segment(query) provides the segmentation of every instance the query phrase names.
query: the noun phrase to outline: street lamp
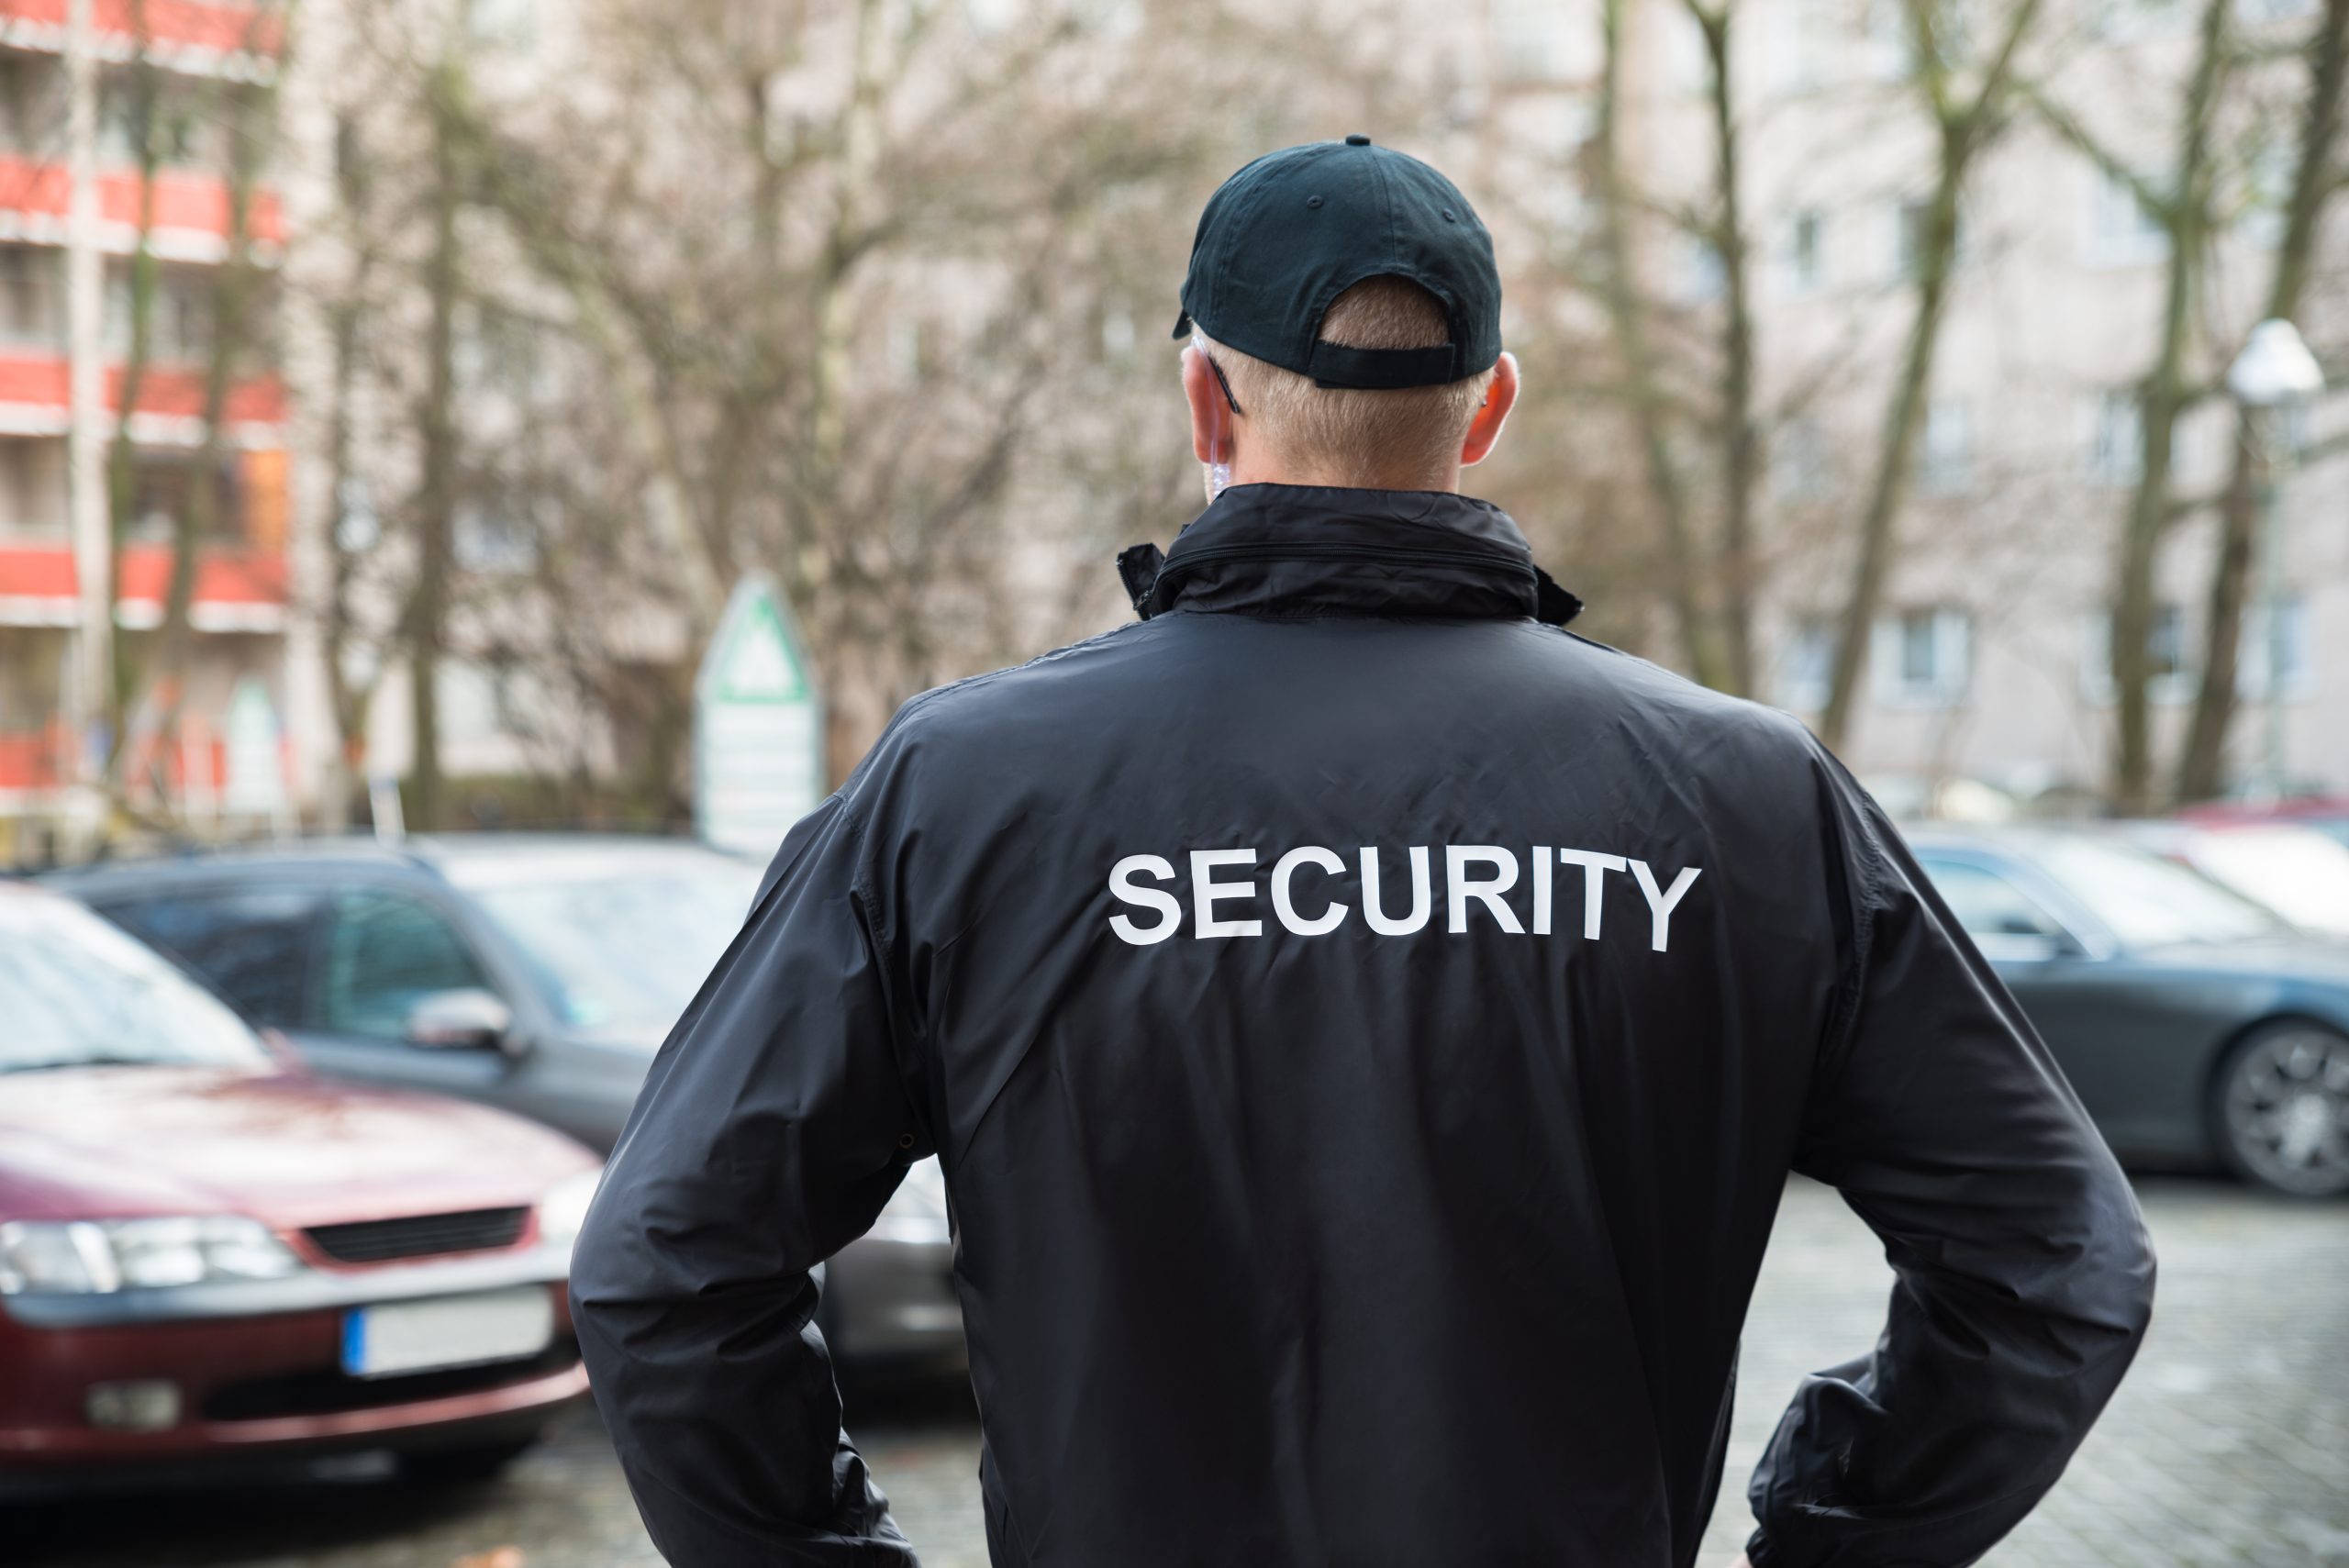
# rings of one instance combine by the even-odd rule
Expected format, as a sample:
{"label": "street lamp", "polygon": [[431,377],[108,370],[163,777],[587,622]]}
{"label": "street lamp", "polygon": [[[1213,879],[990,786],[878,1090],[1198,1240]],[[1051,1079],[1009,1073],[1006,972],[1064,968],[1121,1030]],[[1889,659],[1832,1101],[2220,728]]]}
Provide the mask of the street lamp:
{"label": "street lamp", "polygon": [[2323,373],[2292,323],[2279,317],[2256,325],[2226,374],[2227,388],[2247,412],[2256,445],[2264,458],[2261,496],[2266,614],[2265,717],[2263,789],[2271,798],[2282,798],[2288,784],[2285,737],[2284,675],[2288,649],[2285,610],[2287,589],[2283,482],[2293,457],[2293,412],[2323,388]]}

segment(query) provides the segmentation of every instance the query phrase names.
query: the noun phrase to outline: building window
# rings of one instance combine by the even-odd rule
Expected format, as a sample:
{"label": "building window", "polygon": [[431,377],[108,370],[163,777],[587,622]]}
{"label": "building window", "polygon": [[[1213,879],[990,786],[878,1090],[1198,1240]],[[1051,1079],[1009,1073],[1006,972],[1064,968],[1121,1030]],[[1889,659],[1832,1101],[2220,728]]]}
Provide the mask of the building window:
{"label": "building window", "polygon": [[1681,298],[1687,304],[1705,304],[1720,298],[1725,290],[1726,274],[1722,257],[1719,250],[1710,240],[1700,235],[1684,234],[1680,240],[1679,272]]}
{"label": "building window", "polygon": [[[1932,203],[1926,198],[1912,198],[1897,203],[1892,211],[1892,259],[1894,281],[1914,281],[1920,274],[1931,239]],[[1949,261],[1953,269],[1965,259],[1967,235],[1963,212],[1957,217]]]}
{"label": "building window", "polygon": [[2270,137],[2256,143],[2243,171],[2243,209],[2235,226],[2244,241],[2266,250],[2281,243],[2288,220],[2288,212],[2298,172],[2296,150],[2284,140]]}
{"label": "building window", "polygon": [[1831,690],[1835,643],[1835,621],[1824,613],[1801,616],[1794,625],[1784,653],[1776,684],[1781,706],[1790,711],[1815,712],[1825,707]]}
{"label": "building window", "polygon": [[0,246],[0,343],[47,349],[61,349],[63,343],[61,251],[27,246]]}
{"label": "building window", "polygon": [[1772,41],[1773,86],[1780,93],[1793,95],[1813,91],[1826,81],[1835,35],[1836,18],[1831,0],[1789,0],[1786,25],[1765,32]]}
{"label": "building window", "polygon": [[2092,483],[2110,486],[2123,486],[2138,483],[2143,464],[2143,437],[2142,413],[2137,396],[2132,390],[2114,390],[2104,393],[2089,406],[2088,476]]}
{"label": "building window", "polygon": [[1683,7],[1673,6],[1663,13],[1667,64],[1673,84],[1685,95],[1709,94],[1713,85],[1713,62],[1704,34],[1696,21]]}
{"label": "building window", "polygon": [[[2099,37],[2110,42],[2123,42],[2179,32],[2188,24],[2189,13],[2182,0],[2099,0],[2093,8],[2092,28]],[[2263,0],[2249,0],[2257,5]]]}
{"label": "building window", "polygon": [[[2183,606],[2174,601],[2154,605],[2146,635],[2147,696],[2158,704],[2176,704],[2191,700],[2199,684],[2199,664],[2188,619]],[[2102,610],[2087,617],[2082,662],[2084,695],[2099,705],[2112,703],[2115,694],[2111,651],[2111,617]]]}
{"label": "building window", "polygon": [[1798,416],[1785,422],[1775,437],[1772,463],[1772,477],[1775,493],[1783,501],[1796,502],[1815,501],[1827,494],[1831,486],[1827,446],[1817,420],[1809,416]]}
{"label": "building window", "polygon": [[67,528],[66,442],[61,439],[0,439],[0,536],[63,536]]}
{"label": "building window", "polygon": [[1548,0],[1497,0],[1492,16],[1501,78],[1513,83],[1559,82],[1568,74],[1567,8]]}
{"label": "building window", "polygon": [[2133,183],[2108,170],[2095,169],[2089,202],[2086,261],[2092,267],[2115,267],[2143,264],[2160,261],[2168,254],[2169,237],[2156,215],[2145,206]]}
{"label": "building window", "polygon": [[2244,21],[2253,25],[2305,18],[2314,14],[2318,7],[2318,0],[2238,0],[2238,13]]}
{"label": "building window", "polygon": [[1824,216],[1814,208],[1795,212],[1787,221],[1784,261],[1788,293],[1803,295],[1817,291],[1825,281]]}
{"label": "building window", "polygon": [[1971,487],[1973,448],[1969,408],[1964,401],[1948,399],[1933,401],[1927,409],[1918,477],[1920,487],[1927,495],[1946,496],[1961,494]]}
{"label": "building window", "polygon": [[[2279,616],[2271,623],[2268,603],[2263,598],[2246,607],[2238,656],[2238,694],[2246,700],[2264,701],[2269,695],[2271,669],[2281,669],[2281,695],[2289,701],[2307,697],[2310,684],[2307,606],[2297,595],[2282,600]],[[2271,642],[2270,624],[2280,626],[2281,638]]]}
{"label": "building window", "polygon": [[464,17],[468,34],[473,42],[489,47],[517,49],[526,47],[533,41],[537,28],[534,0],[465,0]]}
{"label": "building window", "polygon": [[1895,706],[1912,707],[1944,707],[1956,706],[1965,695],[1970,674],[1971,617],[1965,609],[1943,606],[1903,608],[1879,621],[1877,651],[1880,689],[1885,699]]}
{"label": "building window", "polygon": [[489,575],[526,573],[538,564],[540,531],[530,515],[527,500],[499,495],[461,501],[454,517],[451,537],[452,556],[461,570]]}
{"label": "building window", "polygon": [[1869,74],[1878,81],[1898,81],[1912,73],[1915,61],[1914,37],[1905,0],[1866,0],[1862,24]]}
{"label": "building window", "polygon": [[973,28],[980,33],[992,35],[1007,31],[1019,22],[1026,6],[1023,0],[965,0],[965,13]]}

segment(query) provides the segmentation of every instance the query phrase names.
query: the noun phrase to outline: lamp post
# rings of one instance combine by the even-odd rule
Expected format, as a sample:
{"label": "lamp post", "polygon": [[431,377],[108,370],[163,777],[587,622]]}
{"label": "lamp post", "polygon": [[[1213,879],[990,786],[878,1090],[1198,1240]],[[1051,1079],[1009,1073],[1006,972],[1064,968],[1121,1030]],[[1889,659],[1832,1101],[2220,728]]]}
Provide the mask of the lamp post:
{"label": "lamp post", "polygon": [[2285,614],[2287,592],[2284,482],[2293,458],[2293,412],[2323,388],[2323,374],[2291,321],[2278,317],[2255,326],[2225,376],[2229,391],[2246,410],[2264,462],[2260,502],[2262,511],[2263,595],[2265,602],[2265,724],[2261,790],[2271,798],[2282,798],[2288,786],[2283,679],[2289,643]]}

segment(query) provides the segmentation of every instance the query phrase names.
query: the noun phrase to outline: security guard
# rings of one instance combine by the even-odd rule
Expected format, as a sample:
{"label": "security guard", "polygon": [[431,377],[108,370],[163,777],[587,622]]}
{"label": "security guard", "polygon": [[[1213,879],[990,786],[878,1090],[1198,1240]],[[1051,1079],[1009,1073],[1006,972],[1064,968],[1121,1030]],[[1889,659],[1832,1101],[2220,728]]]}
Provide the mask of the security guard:
{"label": "security guard", "polygon": [[1357,137],[1268,154],[1230,178],[1204,212],[1183,295],[1184,384],[1212,502],[1163,557],[1145,547],[1120,560],[1141,618],[1102,637],[912,699],[847,784],[790,833],[740,933],[660,1053],[585,1227],[572,1284],[577,1328],[601,1404],[653,1540],[678,1568],[915,1562],[841,1423],[810,1271],[871,1225],[912,1161],[941,1157],[984,1440],[981,1482],[994,1562],[1097,1568],[1419,1568],[1481,1563],[1657,1568],[1691,1563],[1720,1483],[1739,1333],[1787,1173],[1832,1183],[1881,1237],[1899,1281],[1874,1351],[1804,1383],[1753,1482],[1754,1568],[1967,1563],[2002,1537],[2053,1484],[2127,1367],[2148,1318],[2154,1262],[2130,1189],[2041,1043],[1872,803],[1800,725],[1561,629],[1578,606],[1535,567],[1511,518],[1455,489],[1497,439],[1517,391],[1489,236],[1462,195],[1432,168]]}

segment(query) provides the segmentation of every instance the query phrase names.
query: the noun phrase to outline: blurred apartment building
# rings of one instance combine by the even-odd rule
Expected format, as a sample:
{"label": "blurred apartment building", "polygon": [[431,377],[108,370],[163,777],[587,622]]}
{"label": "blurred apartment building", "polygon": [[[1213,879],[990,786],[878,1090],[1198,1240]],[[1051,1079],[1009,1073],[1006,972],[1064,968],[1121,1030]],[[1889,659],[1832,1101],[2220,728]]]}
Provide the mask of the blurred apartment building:
{"label": "blurred apartment building", "polygon": [[[91,567],[117,566],[111,614],[136,645],[163,621],[170,522],[197,482],[219,486],[218,526],[197,551],[177,745],[134,771],[143,788],[177,792],[177,814],[234,826],[314,813],[338,756],[311,598],[348,497],[333,495],[298,321],[283,381],[267,347],[243,360],[211,473],[192,471],[205,442],[206,294],[228,249],[230,194],[217,146],[173,148],[155,184],[150,248],[160,262],[154,349],[129,422],[139,497],[117,561],[108,562],[103,466],[117,426],[139,192],[123,114],[130,62],[143,57],[188,92],[270,81],[280,36],[237,0],[0,0],[0,862],[19,823],[54,819],[95,751],[86,724],[106,711],[83,629],[106,615]],[[1900,808],[1947,779],[1977,779],[2026,798],[2094,789],[2103,780],[2112,721],[2103,617],[2121,515],[2143,454],[2131,391],[2152,355],[2167,250],[2123,186],[2027,115],[2004,135],[1968,191],[1957,277],[1918,453],[1917,476],[1847,755]],[[1737,0],[1734,67],[1766,449],[1763,697],[1815,718],[1848,540],[1909,306],[1906,281],[1931,161],[1930,133],[1905,91],[1898,6],[1854,0]],[[1598,0],[1475,0],[1434,17],[1407,10],[1399,29],[1430,88],[1387,124],[1347,125],[1443,161],[1492,218],[1512,274],[1557,268],[1590,219],[1575,183],[1599,70]],[[2342,409],[2320,406],[2303,424],[2316,462],[2288,489],[2283,663],[2270,680],[2266,601],[2253,604],[2230,776],[2258,769],[2267,695],[2277,691],[2291,784],[2349,792],[2349,486]],[[2063,0],[2032,68],[2082,120],[2154,173],[2172,150],[2176,87],[2195,42],[2196,0]],[[1701,195],[1712,163],[1705,53],[1675,0],[1637,5],[1624,70],[1626,152],[1659,209]],[[2171,757],[2197,683],[2202,595],[2215,529],[2207,507],[2180,519],[2164,557],[2154,697],[2158,755]],[[545,747],[513,726],[509,689],[455,655],[440,670],[442,753],[452,776],[526,771]],[[266,272],[322,205],[303,194],[331,176],[333,128],[292,61],[282,211],[271,175],[253,192],[247,228]],[[549,70],[569,0],[477,0],[459,8],[474,35],[496,40],[487,89],[523,102],[593,74]],[[2252,178],[2235,206],[2202,301],[2210,342],[2235,341],[2256,317],[2278,228],[2272,186]],[[1698,332],[1722,301],[1720,265],[1704,246],[1658,222],[1641,238],[1640,268],[1650,292]],[[2349,342],[2349,203],[2336,203],[2301,326],[2319,345]],[[2181,496],[2208,497],[2226,476],[2234,428],[2223,398],[2204,398],[2186,419],[2175,473]],[[393,668],[374,694],[365,772],[397,773],[406,762],[406,671]],[[2315,0],[2240,0],[2246,36],[2269,44],[2309,26]],[[459,530],[460,569],[529,573],[529,554],[471,525]],[[1017,26],[1023,0],[938,0],[990,30]],[[529,418],[528,397],[501,395],[479,439],[504,442]],[[306,46],[347,28],[344,0],[305,7]],[[592,733],[558,747],[607,770],[627,749]],[[73,116],[74,59],[88,59],[88,112]],[[674,659],[669,628],[641,634]]]}
{"label": "blurred apartment building", "polygon": [[[272,79],[283,37],[276,20],[246,6],[199,0],[0,0],[0,862],[31,851],[88,797],[72,787],[113,766],[129,806],[151,806],[194,822],[280,817],[290,805],[281,724],[289,607],[287,401],[270,350],[271,279],[284,238],[276,194],[265,175],[233,199],[219,105]],[[239,207],[255,273],[244,350],[225,379],[214,378],[215,281],[230,256]],[[201,486],[208,531],[195,542],[178,657],[161,669],[173,595],[173,530]],[[133,263],[143,228],[153,262],[145,353],[133,355]],[[107,496],[116,441],[127,440],[127,506],[117,538]],[[155,179],[143,192],[136,125],[153,125]],[[117,666],[129,689],[110,700]]]}
{"label": "blurred apartment building", "polygon": [[[1898,809],[1918,809],[1947,780],[1981,781],[2023,800],[2081,800],[2104,784],[2114,721],[2106,617],[2123,516],[2143,462],[2135,390],[2153,364],[2168,269],[2168,239],[2123,183],[2020,104],[1965,192],[1953,294],[1927,401],[1908,509],[1845,757]],[[1765,459],[1762,696],[1815,720],[1825,703],[1834,617],[1912,298],[1909,282],[1934,163],[1932,138],[1911,85],[1904,6],[1860,0],[1735,0],[1732,69]],[[2165,545],[2150,651],[2155,762],[2165,784],[2197,691],[2218,495],[2232,463],[2236,412],[2218,389],[2226,359],[2263,312],[2288,179],[2315,0],[2235,0],[2232,46],[2263,61],[2237,78],[2243,105],[2217,121],[2226,224],[2197,295],[2192,376],[2207,389],[2180,424],[2173,495],[2189,504]],[[2285,487],[2283,592],[2271,608],[2254,567],[2226,774],[2239,785],[2262,779],[2270,692],[2277,694],[2287,788],[2349,791],[2349,421],[2338,397],[2308,409],[2293,432],[2309,460]],[[2158,185],[2176,154],[2178,114],[2205,6],[2197,0],[2067,0],[2048,7],[2025,57],[2029,78],[2119,158]],[[1599,59],[1594,1],[1491,0],[1481,71],[1460,113],[1492,185],[1508,188],[1531,159],[1560,167],[1588,137]],[[1705,47],[1679,3],[1635,6],[1623,79],[1626,157],[1658,212],[1709,199],[1714,139]],[[1719,256],[1676,224],[1657,220],[1642,236],[1644,284],[1700,341],[1725,306]],[[2301,329],[2320,351],[2349,343],[2349,204],[2336,200],[2317,244]],[[1570,240],[1590,214],[1570,196],[1536,218]],[[1964,28],[1987,36],[2007,6],[1954,7]]]}

